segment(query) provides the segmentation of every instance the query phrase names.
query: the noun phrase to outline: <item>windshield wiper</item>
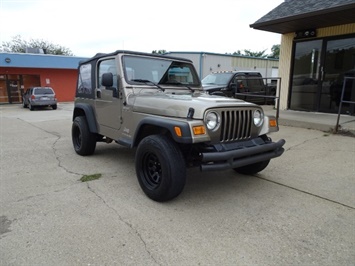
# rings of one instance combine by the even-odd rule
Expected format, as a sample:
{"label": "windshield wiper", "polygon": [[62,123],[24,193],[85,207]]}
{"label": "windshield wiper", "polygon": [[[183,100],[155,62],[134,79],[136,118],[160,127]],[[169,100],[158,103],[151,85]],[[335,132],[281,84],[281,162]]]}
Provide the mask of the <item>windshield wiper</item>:
{"label": "windshield wiper", "polygon": [[195,90],[188,86],[180,82],[172,82],[170,81],[165,84],[174,85],[182,85],[187,88],[192,92],[196,91]]}
{"label": "windshield wiper", "polygon": [[149,85],[150,84],[155,86],[160,89],[160,90],[164,92],[166,90],[160,86],[156,83],[149,80],[141,79],[133,79],[130,81],[142,83]]}

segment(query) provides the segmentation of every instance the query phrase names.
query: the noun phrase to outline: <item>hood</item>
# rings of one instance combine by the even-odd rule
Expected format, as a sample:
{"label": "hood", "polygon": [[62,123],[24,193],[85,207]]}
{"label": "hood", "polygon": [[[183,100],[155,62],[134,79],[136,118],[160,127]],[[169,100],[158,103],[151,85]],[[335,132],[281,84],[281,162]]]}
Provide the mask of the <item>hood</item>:
{"label": "hood", "polygon": [[152,94],[148,94],[130,95],[127,100],[128,104],[133,106],[133,111],[155,115],[160,115],[179,118],[186,118],[190,107],[194,109],[194,119],[203,119],[204,114],[207,109],[222,107],[256,106],[254,104],[237,99],[220,96],[215,96],[202,93],[184,94],[174,94],[159,92]]}

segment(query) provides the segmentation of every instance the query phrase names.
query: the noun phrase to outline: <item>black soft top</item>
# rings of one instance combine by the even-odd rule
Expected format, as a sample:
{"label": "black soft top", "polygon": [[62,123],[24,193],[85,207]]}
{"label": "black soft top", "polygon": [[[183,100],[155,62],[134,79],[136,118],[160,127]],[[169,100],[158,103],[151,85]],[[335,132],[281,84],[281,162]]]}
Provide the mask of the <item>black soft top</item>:
{"label": "black soft top", "polygon": [[115,52],[109,53],[98,53],[94,56],[88,59],[83,60],[79,62],[79,65],[83,64],[100,59],[101,58],[109,56],[114,56],[118,54],[125,54],[138,55],[154,57],[161,58],[165,58],[174,60],[185,61],[191,63],[192,63],[192,60],[184,58],[170,56],[159,54],[148,53],[140,52],[125,50],[116,50]]}

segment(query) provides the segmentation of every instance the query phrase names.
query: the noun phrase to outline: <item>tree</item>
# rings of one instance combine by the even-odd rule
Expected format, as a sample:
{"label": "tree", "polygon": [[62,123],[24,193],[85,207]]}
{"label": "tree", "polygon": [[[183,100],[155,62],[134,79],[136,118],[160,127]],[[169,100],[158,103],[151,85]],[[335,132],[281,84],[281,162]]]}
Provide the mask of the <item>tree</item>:
{"label": "tree", "polygon": [[165,50],[154,50],[153,49],[152,54],[164,54],[168,52]]}
{"label": "tree", "polygon": [[260,51],[252,51],[248,49],[244,49],[242,53],[240,50],[239,50],[233,53],[233,55],[245,56],[254,57],[259,57],[264,58],[268,56],[266,55],[265,54],[266,50]]}
{"label": "tree", "polygon": [[267,57],[271,58],[275,58],[277,59],[279,58],[280,50],[280,44],[276,44],[272,46],[271,51],[272,53]]}
{"label": "tree", "polygon": [[62,55],[73,56],[73,55],[70,49],[56,44],[51,43],[41,39],[31,39],[28,41],[24,40],[20,35],[17,35],[13,37],[12,41],[4,42],[2,44],[0,50],[4,52],[17,53],[24,53],[26,52],[26,48],[34,48],[43,49],[43,51],[47,54]]}
{"label": "tree", "polygon": [[242,56],[243,55],[241,51],[239,50],[237,50],[237,51],[233,53],[233,55],[237,55]]}
{"label": "tree", "polygon": [[255,57],[259,57],[264,58],[268,56],[266,55],[265,54],[266,50],[260,51],[253,51],[246,49],[244,49],[244,55],[246,56]]}

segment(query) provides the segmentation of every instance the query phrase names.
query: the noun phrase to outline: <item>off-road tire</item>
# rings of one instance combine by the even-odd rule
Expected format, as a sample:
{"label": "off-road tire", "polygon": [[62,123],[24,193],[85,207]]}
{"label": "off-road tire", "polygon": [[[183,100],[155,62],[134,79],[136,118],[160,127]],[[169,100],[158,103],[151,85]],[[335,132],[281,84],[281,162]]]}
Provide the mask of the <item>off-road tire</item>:
{"label": "off-road tire", "polygon": [[72,126],[72,140],[75,152],[80,155],[87,156],[85,155],[90,155],[94,153],[96,146],[96,134],[90,132],[89,129],[86,118],[85,116],[79,116],[74,119]]}
{"label": "off-road tire", "polygon": [[234,168],[235,171],[242,174],[248,175],[252,175],[262,171],[263,170],[267,167],[270,161],[271,160],[268,160],[264,161],[256,163],[249,165],[244,166],[236,168]]}
{"label": "off-road tire", "polygon": [[155,201],[161,202],[170,200],[178,196],[182,191],[185,185],[186,179],[186,167],[184,158],[178,146],[171,139],[164,135],[152,135],[144,138],[139,144],[136,152],[135,161],[136,174],[140,185],[145,194],[151,199]]}

